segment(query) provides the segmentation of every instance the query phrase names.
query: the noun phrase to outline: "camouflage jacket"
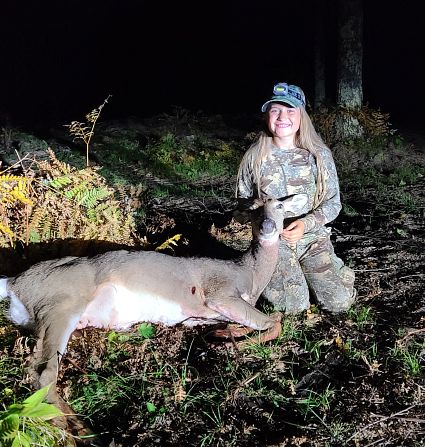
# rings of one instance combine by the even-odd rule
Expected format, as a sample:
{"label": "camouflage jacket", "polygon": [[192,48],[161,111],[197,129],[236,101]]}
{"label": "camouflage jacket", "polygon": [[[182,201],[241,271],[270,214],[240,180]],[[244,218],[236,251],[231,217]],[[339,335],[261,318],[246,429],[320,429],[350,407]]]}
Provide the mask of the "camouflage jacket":
{"label": "camouflage jacket", "polygon": [[[307,150],[299,148],[291,149],[282,149],[272,146],[271,152],[261,166],[260,199],[269,196],[279,198],[298,193],[305,193],[309,195],[309,200],[300,218],[305,223],[305,233],[314,232],[320,232],[326,224],[334,220],[338,215],[341,209],[339,183],[335,165],[331,151],[325,147],[321,149],[319,153],[325,170],[324,175],[326,186],[326,194],[324,200],[313,210],[313,203],[316,190],[317,168],[315,157]],[[240,205],[258,198],[257,186],[254,182],[252,168],[248,171],[252,174],[240,178],[237,185],[237,197]]]}

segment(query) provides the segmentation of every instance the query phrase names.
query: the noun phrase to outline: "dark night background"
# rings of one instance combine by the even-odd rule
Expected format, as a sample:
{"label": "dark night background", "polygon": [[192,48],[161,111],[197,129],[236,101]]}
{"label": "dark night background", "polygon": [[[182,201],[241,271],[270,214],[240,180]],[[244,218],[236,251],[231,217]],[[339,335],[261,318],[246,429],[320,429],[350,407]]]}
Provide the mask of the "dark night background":
{"label": "dark night background", "polygon": [[[65,2],[57,1],[2,2],[0,36],[1,62],[0,120],[9,120],[12,125],[41,126],[59,126],[72,120],[82,120],[87,112],[100,105],[109,93],[113,96],[103,113],[103,119],[127,117],[133,115],[144,117],[167,111],[174,105],[207,113],[258,113],[261,103],[268,97],[274,82],[285,81],[298,84],[305,90],[308,100],[313,101],[313,53],[315,13],[312,0],[300,0],[295,3],[239,0],[223,2],[161,2],[94,0]],[[420,129],[424,118],[425,89],[424,82],[425,27],[422,1],[406,1],[401,4],[379,0],[364,2],[364,52],[363,73],[364,103],[391,114],[393,123]],[[328,79],[329,94],[334,94],[337,34],[336,27],[336,1],[321,1],[326,15]]]}

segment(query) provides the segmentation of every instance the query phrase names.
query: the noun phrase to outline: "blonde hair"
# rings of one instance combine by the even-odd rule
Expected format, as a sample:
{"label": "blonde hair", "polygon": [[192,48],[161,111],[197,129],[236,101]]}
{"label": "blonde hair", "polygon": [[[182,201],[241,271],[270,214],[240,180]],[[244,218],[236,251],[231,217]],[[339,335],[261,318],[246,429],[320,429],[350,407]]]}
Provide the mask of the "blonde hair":
{"label": "blonde hair", "polygon": [[[313,204],[313,208],[317,208],[324,198],[326,193],[325,168],[322,161],[321,152],[326,146],[321,138],[316,131],[308,114],[302,106],[300,109],[301,114],[300,127],[295,137],[295,143],[296,147],[308,150],[315,158],[318,172],[316,186],[316,192]],[[252,177],[253,182],[257,187],[257,197],[260,197],[261,177],[261,167],[262,163],[270,152],[272,145],[272,137],[264,131],[259,134],[257,140],[250,146],[245,154],[239,166],[237,177],[237,186],[241,178]]]}

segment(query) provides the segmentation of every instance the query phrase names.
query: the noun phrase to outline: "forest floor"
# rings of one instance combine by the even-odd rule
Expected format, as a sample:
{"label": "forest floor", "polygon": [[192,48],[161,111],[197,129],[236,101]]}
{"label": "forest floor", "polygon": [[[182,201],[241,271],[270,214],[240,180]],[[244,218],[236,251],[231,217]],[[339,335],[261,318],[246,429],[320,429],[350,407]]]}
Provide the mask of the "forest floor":
{"label": "forest floor", "polygon": [[[349,311],[336,315],[324,311],[314,304],[303,314],[284,317],[282,335],[276,340],[260,346],[255,340],[247,347],[230,346],[213,339],[206,327],[137,327],[125,334],[89,329],[81,330],[73,336],[61,366],[58,384],[59,392],[92,428],[97,435],[92,444],[114,447],[149,446],[323,447],[360,446],[425,447],[425,339],[424,248],[425,178],[421,174],[390,183],[361,185],[345,174],[363,163],[355,154],[356,149],[336,146],[335,156],[339,170],[344,210],[332,225],[332,239],[337,253],[356,273],[357,300]],[[143,223],[139,228],[153,244],[182,233],[182,239],[170,254],[176,256],[204,256],[230,259],[239,256],[250,243],[250,227],[232,219],[234,175],[223,175],[194,181],[189,185],[193,192],[203,188],[212,192],[209,197],[191,194],[182,197],[172,188],[178,183],[151,174],[144,177],[151,190],[156,184],[167,185],[168,193],[152,195],[146,203]],[[0,360],[13,357],[15,366],[26,358],[31,339],[19,329],[1,320],[3,340],[0,346]],[[424,166],[424,150],[416,142],[399,144],[388,143],[383,149],[394,168],[403,156],[403,168]],[[205,139],[212,133],[226,143],[246,146],[246,128],[237,128],[235,123],[199,122]],[[138,142],[162,130],[151,121],[138,124]],[[0,385],[0,394],[3,398],[15,379],[2,373],[4,385]],[[16,274],[21,267],[4,263],[0,274]],[[126,160],[126,171],[135,171],[134,162]],[[386,169],[376,168],[385,178],[394,173]],[[130,124],[108,125],[117,132]],[[270,312],[269,305],[260,299],[258,307]],[[103,153],[99,150],[93,153],[100,164]],[[192,133],[183,136],[190,140]]]}

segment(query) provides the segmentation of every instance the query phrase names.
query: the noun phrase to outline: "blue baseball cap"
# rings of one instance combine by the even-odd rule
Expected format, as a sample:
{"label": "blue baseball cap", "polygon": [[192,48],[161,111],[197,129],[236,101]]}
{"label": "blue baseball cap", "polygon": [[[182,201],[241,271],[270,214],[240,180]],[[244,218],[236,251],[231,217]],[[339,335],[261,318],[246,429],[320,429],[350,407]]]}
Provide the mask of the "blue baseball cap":
{"label": "blue baseball cap", "polygon": [[273,91],[273,96],[268,101],[264,103],[261,109],[262,112],[266,112],[269,104],[278,102],[290,105],[290,106],[300,108],[300,107],[305,108],[305,96],[303,91],[297,86],[293,85],[289,85],[286,83],[279,83],[274,86]]}

